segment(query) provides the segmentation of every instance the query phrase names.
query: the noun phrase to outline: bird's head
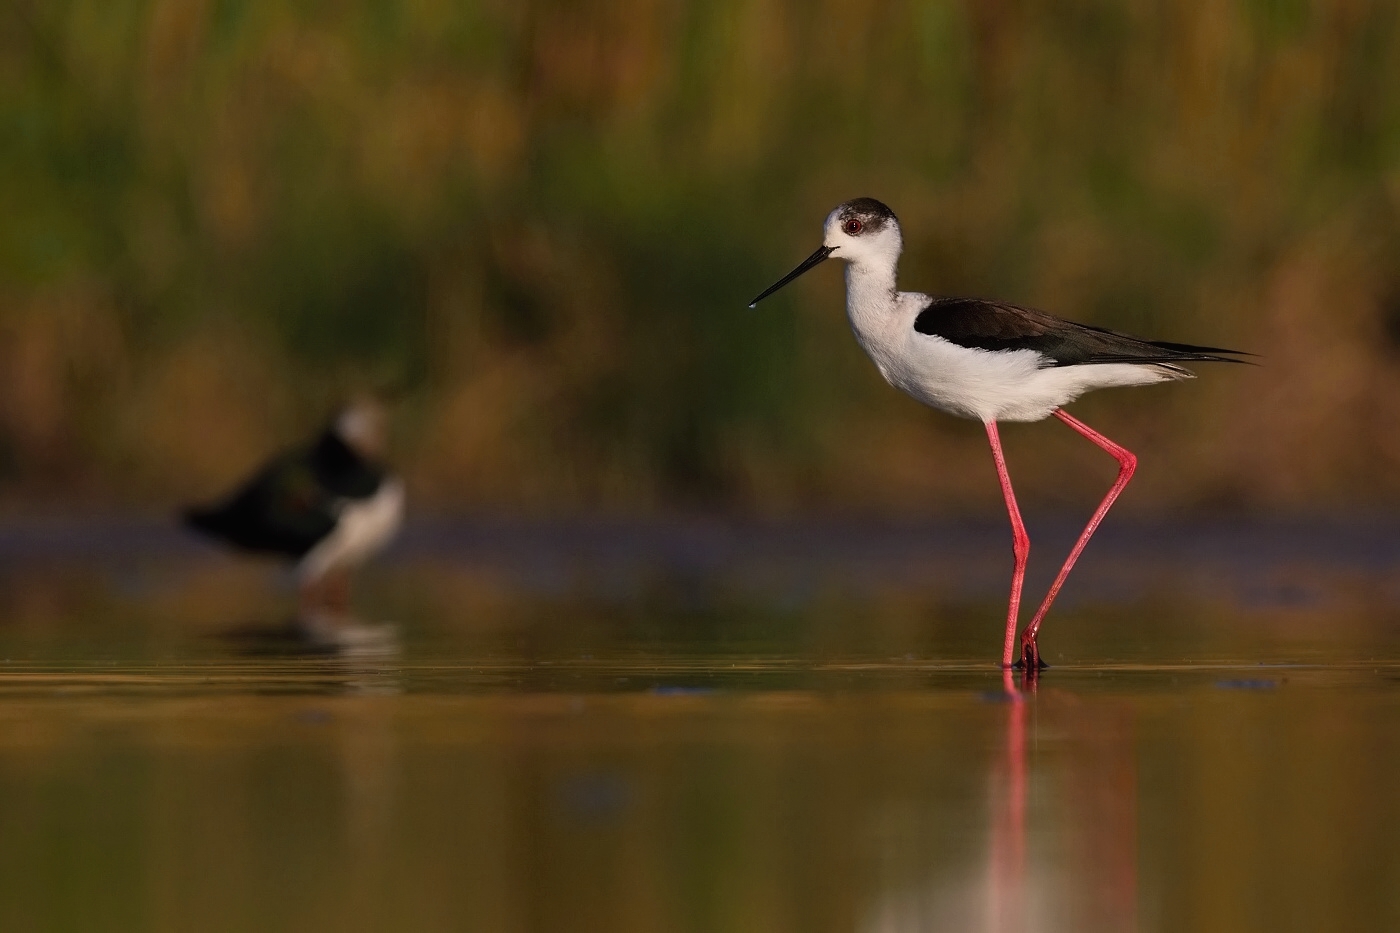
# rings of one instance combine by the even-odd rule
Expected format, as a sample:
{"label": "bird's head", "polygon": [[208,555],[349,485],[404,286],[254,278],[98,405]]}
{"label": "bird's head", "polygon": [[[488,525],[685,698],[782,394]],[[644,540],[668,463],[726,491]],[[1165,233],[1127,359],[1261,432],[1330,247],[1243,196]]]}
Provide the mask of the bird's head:
{"label": "bird's head", "polygon": [[830,212],[824,223],[823,245],[786,276],[763,292],[750,303],[751,307],[828,258],[833,256],[854,265],[893,269],[902,250],[902,234],[894,213],[883,202],[870,198],[857,198],[840,205]]}
{"label": "bird's head", "polygon": [[370,460],[378,460],[385,455],[387,444],[387,414],[383,404],[373,397],[365,395],[351,399],[338,412],[332,425],[333,432],[360,456]]}
{"label": "bird's head", "polygon": [[902,250],[902,236],[899,224],[893,212],[882,202],[869,198],[859,198],[841,204],[827,216],[824,226],[823,246],[831,251],[831,255],[853,264],[889,265],[896,262]]}

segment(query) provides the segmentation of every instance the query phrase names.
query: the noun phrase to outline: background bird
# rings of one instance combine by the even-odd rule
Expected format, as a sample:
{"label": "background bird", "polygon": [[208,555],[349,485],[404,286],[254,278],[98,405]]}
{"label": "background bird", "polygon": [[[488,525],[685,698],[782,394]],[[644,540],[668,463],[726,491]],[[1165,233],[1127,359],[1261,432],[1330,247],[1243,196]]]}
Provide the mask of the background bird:
{"label": "background bird", "polygon": [[299,624],[312,638],[326,637],[349,618],[349,572],[387,546],[402,524],[404,486],[383,464],[386,416],[381,405],[369,399],[358,399],[346,405],[314,441],[276,456],[227,497],[211,505],[186,509],[184,519],[191,528],[244,550],[290,558],[296,562],[300,601]]}
{"label": "background bird", "polygon": [[846,262],[847,313],[856,338],[889,383],[926,404],[954,415],[984,422],[1013,531],[1014,568],[1002,657],[1003,666],[1012,666],[1021,595],[1030,543],[1014,495],[997,429],[997,421],[1035,421],[1053,415],[1112,455],[1119,463],[1119,476],[1094,513],[1023,634],[1021,663],[1031,673],[1044,666],[1036,640],[1040,625],[1083,548],[1134,473],[1136,456],[1066,413],[1061,407],[1094,388],[1140,385],[1194,378],[1182,362],[1241,362],[1242,351],[1149,340],[1065,320],[1038,310],[983,299],[943,298],[897,290],[896,271],[903,244],[900,226],[892,210],[873,198],[859,198],[839,205],[826,217],[822,246],[792,271],[752,300],[750,307],[833,255]]}

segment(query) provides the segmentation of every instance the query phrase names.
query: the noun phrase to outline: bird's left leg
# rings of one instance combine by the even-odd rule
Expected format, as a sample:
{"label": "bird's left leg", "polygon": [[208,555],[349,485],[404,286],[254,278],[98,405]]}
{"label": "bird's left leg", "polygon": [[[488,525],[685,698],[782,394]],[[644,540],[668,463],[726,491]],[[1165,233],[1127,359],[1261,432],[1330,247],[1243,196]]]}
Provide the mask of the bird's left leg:
{"label": "bird's left leg", "polygon": [[1130,480],[1135,470],[1137,461],[1134,454],[1095,431],[1061,409],[1055,409],[1054,416],[1113,456],[1119,462],[1119,472],[1115,482],[1092,516],[1059,572],[1042,603],[1022,635],[1022,664],[1028,673],[1044,666],[1039,654],[1036,638],[1041,623],[1075,563],[1108,511]]}

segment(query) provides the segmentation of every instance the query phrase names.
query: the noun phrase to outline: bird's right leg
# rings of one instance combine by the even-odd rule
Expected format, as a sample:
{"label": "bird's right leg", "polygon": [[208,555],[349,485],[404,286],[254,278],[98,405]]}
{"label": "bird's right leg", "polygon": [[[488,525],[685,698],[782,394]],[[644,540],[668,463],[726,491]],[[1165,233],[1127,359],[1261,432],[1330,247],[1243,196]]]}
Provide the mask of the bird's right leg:
{"label": "bird's right leg", "polygon": [[1012,529],[1013,539],[1014,570],[1010,594],[1002,664],[1005,669],[1013,666],[1020,601],[1030,546],[1030,542],[1016,502],[995,421],[986,421],[984,425],[989,439]]}
{"label": "bird's right leg", "polygon": [[351,594],[351,582],[349,569],[341,567],[330,571],[327,575],[327,585],[328,591],[327,604],[329,609],[336,615],[340,617],[346,617],[350,616]]}
{"label": "bird's right leg", "polygon": [[298,583],[298,614],[300,619],[305,619],[321,612],[324,608],[326,588],[322,576],[318,575],[310,575],[302,578]]}
{"label": "bird's right leg", "polygon": [[1062,409],[1056,409],[1052,414],[1057,418],[1113,456],[1119,462],[1119,471],[1117,479],[1092,516],[1052,584],[1046,596],[1023,634],[1022,661],[1028,676],[1037,669],[1045,666],[1040,657],[1037,641],[1039,627],[1075,563],[1108,511],[1131,479],[1136,469],[1137,459],[1135,455],[1073,417]]}

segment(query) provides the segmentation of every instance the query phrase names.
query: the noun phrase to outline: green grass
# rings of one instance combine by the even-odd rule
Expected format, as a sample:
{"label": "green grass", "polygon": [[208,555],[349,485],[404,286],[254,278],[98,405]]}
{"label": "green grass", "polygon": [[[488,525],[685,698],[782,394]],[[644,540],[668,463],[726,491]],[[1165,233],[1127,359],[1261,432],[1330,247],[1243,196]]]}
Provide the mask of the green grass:
{"label": "green grass", "polygon": [[[1171,478],[1141,483],[1140,502],[1294,507],[1400,501],[1400,447],[1376,439],[1400,430],[1397,359],[1386,301],[1400,290],[1400,21],[1393,3],[1315,5],[1297,0],[1146,8],[1100,0],[1012,5],[855,2],[820,11],[800,3],[393,3],[176,5],[61,0],[12,4],[0,19],[0,462],[12,496],[154,502],[210,489],[264,450],[305,430],[346,390],[378,385],[401,398],[400,459],[424,500],[451,505],[651,508],[668,505],[922,509],[996,505],[970,433],[932,418],[880,387],[847,334],[834,274],[817,275],[758,314],[743,303],[813,247],[822,215],[839,200],[869,194],[890,202],[907,228],[906,284],[930,292],[990,294],[1145,335],[1255,349],[1269,358],[1262,372],[1217,374],[1188,390],[1084,407],[1152,456],[1173,461]],[[1039,433],[1028,435],[1053,474],[1080,462]]]}

